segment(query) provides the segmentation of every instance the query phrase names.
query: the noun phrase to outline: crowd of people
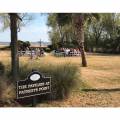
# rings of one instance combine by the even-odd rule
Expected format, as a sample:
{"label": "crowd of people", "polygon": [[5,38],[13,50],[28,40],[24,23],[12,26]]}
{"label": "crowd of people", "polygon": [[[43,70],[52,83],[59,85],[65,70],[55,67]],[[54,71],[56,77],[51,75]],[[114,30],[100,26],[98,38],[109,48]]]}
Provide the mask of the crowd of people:
{"label": "crowd of people", "polygon": [[60,48],[56,50],[55,49],[55,54],[60,53],[64,55],[65,56],[79,56],[80,54],[80,50],[77,48]]}
{"label": "crowd of people", "polygon": [[[65,56],[63,57],[70,56],[80,56],[80,54],[81,54],[79,49],[77,48],[67,48],[61,47],[63,48],[60,48],[54,51],[54,55],[59,56]],[[19,56],[30,56],[32,58],[36,58],[46,55],[43,49],[41,48],[29,48],[24,51],[20,50],[19,51]]]}

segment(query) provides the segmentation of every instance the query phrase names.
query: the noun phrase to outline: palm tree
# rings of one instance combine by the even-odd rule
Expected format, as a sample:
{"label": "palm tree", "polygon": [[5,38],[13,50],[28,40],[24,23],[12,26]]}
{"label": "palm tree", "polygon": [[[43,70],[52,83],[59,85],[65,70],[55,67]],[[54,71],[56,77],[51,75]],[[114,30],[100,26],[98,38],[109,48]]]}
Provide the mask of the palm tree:
{"label": "palm tree", "polygon": [[17,45],[17,35],[18,23],[18,19],[22,20],[21,19],[18,15],[17,13],[13,13],[3,14],[1,12],[0,16],[0,20],[2,24],[3,22],[3,25],[1,29],[3,31],[9,27],[10,27],[11,35],[11,70],[12,78],[15,82],[16,81],[18,77],[19,63],[19,58],[17,52],[17,48],[18,50]]}
{"label": "palm tree", "polygon": [[[10,13],[6,14],[2,13],[0,15],[0,22],[4,24],[3,25],[2,29],[0,29],[1,30],[3,31],[4,30],[8,28],[9,27],[10,27],[11,35],[11,68],[12,78],[14,81],[17,80],[18,76],[19,66],[19,59],[17,51],[18,51],[18,47],[17,43],[18,45],[17,38],[17,33],[21,26],[25,26],[26,25],[25,21],[29,22],[29,21],[33,19],[32,16],[32,14],[20,13],[21,14],[14,13]],[[23,20],[25,22],[20,22]]]}
{"label": "palm tree", "polygon": [[10,23],[11,37],[11,59],[12,57],[11,62],[11,69],[13,80],[16,81],[18,77],[19,63],[18,51],[17,53],[18,49],[17,40],[17,22],[18,18],[16,13],[9,13],[10,19]]}
{"label": "palm tree", "polygon": [[73,14],[73,21],[75,28],[75,34],[77,39],[77,43],[78,43],[81,54],[82,62],[82,66],[85,67],[87,66],[87,62],[85,54],[84,43],[84,14]]}
{"label": "palm tree", "polygon": [[88,24],[92,22],[93,19],[97,19],[98,20],[99,19],[99,15],[94,13],[88,13],[90,14],[85,13],[87,14],[83,13],[79,13],[81,14],[72,14],[73,22],[75,29],[76,36],[80,51],[81,51],[82,65],[84,67],[88,66],[87,65],[87,62],[85,53],[84,44],[84,25],[86,21]]}
{"label": "palm tree", "polygon": [[97,17],[97,19],[99,18],[98,14],[93,13],[95,14],[90,13],[92,14],[89,13],[89,14],[78,13],[80,14],[76,13],[78,14],[75,13],[71,14],[72,13],[67,14],[69,13],[58,13],[56,16],[56,21],[57,21],[59,26],[65,26],[66,24],[70,24],[69,23],[73,25],[73,28],[75,32],[76,41],[77,41],[79,48],[81,52],[82,64],[83,67],[86,67],[87,66],[87,62],[84,48],[84,26],[85,22],[90,23],[94,17],[96,19]]}

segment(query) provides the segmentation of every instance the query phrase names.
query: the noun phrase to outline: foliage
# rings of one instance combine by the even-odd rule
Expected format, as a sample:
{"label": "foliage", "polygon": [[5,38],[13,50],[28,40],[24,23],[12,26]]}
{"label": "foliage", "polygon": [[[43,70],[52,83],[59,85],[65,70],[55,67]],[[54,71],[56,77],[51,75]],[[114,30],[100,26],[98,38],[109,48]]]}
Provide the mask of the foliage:
{"label": "foliage", "polygon": [[52,49],[48,47],[49,48],[44,48],[44,51],[49,53],[53,50]]}
{"label": "foliage", "polygon": [[53,49],[56,49],[60,47],[69,47],[72,43],[72,46],[74,46],[74,42],[73,41],[75,40],[75,36],[74,29],[72,22],[71,16],[70,12],[69,14],[67,13],[58,13],[60,14],[54,13],[56,14],[49,14],[48,19],[48,26],[52,29],[49,31],[49,35],[51,42],[52,40],[52,45]]}
{"label": "foliage", "polygon": [[[74,22],[74,18],[75,16],[79,16],[80,14],[63,13],[61,13],[55,14],[57,13],[53,14],[49,14],[48,21],[48,26],[52,28],[49,33],[50,40],[51,40],[54,50],[55,49],[59,47],[69,47],[67,48],[72,47],[78,47],[78,43],[76,35],[76,33],[74,25],[75,24]],[[84,14],[84,25],[90,24],[92,20],[98,19],[98,16],[100,15],[96,14]]]}
{"label": "foliage", "polygon": [[[113,53],[120,53],[120,14],[118,13],[98,13],[100,14],[94,13],[85,13],[84,16],[84,34],[85,50],[87,51],[94,52]],[[74,47],[78,47],[78,45],[76,41],[77,40],[73,22],[72,18],[77,15],[79,14],[74,14],[60,13],[58,13],[53,14],[49,14],[48,19],[48,26],[52,28],[51,29],[49,33],[50,39],[52,42],[52,48],[55,49],[59,47],[67,47],[71,46]]]}
{"label": "foliage", "polygon": [[[19,75],[21,79],[25,79],[30,72],[34,69],[39,71],[43,74],[48,75],[52,77],[52,97],[55,99],[63,99],[63,98],[68,96],[68,95],[72,89],[76,84],[76,80],[78,79],[76,74],[78,69],[78,67],[70,64],[69,63],[67,64],[57,65],[51,64],[41,65],[38,63],[37,63],[32,66],[27,65],[29,64],[23,64],[20,66]],[[10,72],[9,70],[7,74],[9,74],[10,76]]]}
{"label": "foliage", "polygon": [[[86,37],[85,41],[86,49],[91,51],[97,52],[114,53],[120,53],[120,44],[119,40],[120,26],[119,28],[120,22],[120,14],[113,13],[109,14],[111,13],[107,14],[100,14],[100,20],[98,21],[94,21],[93,23],[86,27],[86,31],[85,32],[86,36],[84,37]],[[96,50],[93,50],[94,49]]]}
{"label": "foliage", "polygon": [[[19,32],[21,28],[29,24],[31,20],[35,19],[34,18],[34,15],[29,13],[18,13],[18,16],[22,19],[22,23],[19,19],[17,23],[18,32]],[[8,14],[6,13],[0,13],[0,21],[1,25],[0,32],[3,31],[4,31],[8,28],[10,27],[10,18]]]}
{"label": "foliage", "polygon": [[18,41],[18,48],[19,50],[23,50],[23,51],[30,47],[30,42],[28,41],[24,41],[26,42],[19,40]]}
{"label": "foliage", "polygon": [[0,13],[0,21],[1,25],[0,32],[5,30],[10,26],[10,22],[9,17],[7,13]]}

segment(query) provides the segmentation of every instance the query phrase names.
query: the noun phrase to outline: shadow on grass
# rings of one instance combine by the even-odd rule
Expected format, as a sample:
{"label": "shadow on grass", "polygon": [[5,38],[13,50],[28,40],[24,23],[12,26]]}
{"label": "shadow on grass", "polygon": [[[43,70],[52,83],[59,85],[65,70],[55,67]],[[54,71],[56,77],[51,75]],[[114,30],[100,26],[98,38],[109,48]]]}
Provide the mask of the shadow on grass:
{"label": "shadow on grass", "polygon": [[115,92],[120,91],[120,88],[113,88],[111,89],[82,89],[82,91],[87,92]]}
{"label": "shadow on grass", "polygon": [[89,53],[88,51],[87,55],[90,55],[97,56],[95,55],[100,56],[110,56],[111,57],[116,56],[120,56],[120,53]]}
{"label": "shadow on grass", "polygon": [[30,97],[19,99],[15,99],[15,101],[19,103],[22,107],[36,107],[37,104],[44,103],[46,101],[51,101],[51,97],[50,99],[51,96],[47,94],[45,95],[40,95],[32,97]]}

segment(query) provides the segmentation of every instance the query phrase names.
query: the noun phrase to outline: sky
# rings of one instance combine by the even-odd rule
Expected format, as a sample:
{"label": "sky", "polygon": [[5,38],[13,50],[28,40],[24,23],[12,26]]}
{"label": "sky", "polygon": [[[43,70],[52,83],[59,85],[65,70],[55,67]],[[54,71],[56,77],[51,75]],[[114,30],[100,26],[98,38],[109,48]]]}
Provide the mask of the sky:
{"label": "sky", "polygon": [[[41,41],[45,42],[49,42],[48,30],[49,30],[48,26],[46,25],[47,21],[47,16],[48,18],[47,14],[33,13],[34,16],[32,21],[31,21],[25,26],[21,28],[20,32],[18,32],[18,40],[28,41],[32,42],[36,42],[40,41],[41,38]],[[7,29],[3,32],[0,32],[0,42],[8,42],[12,41],[10,39],[10,30],[9,28]]]}

